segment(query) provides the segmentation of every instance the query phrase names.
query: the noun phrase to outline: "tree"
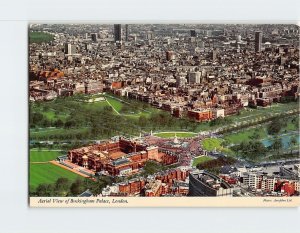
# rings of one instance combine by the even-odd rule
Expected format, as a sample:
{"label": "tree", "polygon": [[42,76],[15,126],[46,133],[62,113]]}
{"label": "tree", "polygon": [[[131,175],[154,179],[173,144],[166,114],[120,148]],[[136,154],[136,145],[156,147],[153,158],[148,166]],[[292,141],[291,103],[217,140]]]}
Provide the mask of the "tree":
{"label": "tree", "polygon": [[59,128],[64,126],[64,124],[62,120],[61,119],[57,119],[59,120],[56,120],[54,124],[56,128],[57,126]]}
{"label": "tree", "polygon": [[43,127],[47,127],[51,126],[51,120],[50,122],[47,118],[43,118],[40,123],[41,126]]}
{"label": "tree", "polygon": [[267,128],[268,134],[273,135],[274,135],[278,134],[281,130],[282,128],[286,126],[286,121],[285,123],[282,119],[278,118],[275,118],[268,126]]}
{"label": "tree", "polygon": [[103,109],[104,111],[111,112],[113,111],[113,108],[110,106],[105,106]]}
{"label": "tree", "polygon": [[279,154],[279,152],[283,147],[282,141],[281,138],[276,137],[272,145],[273,150],[278,152],[276,153]]}
{"label": "tree", "polygon": [[50,196],[55,196],[53,195],[54,193],[54,186],[51,184],[40,184],[37,188],[36,190],[37,196],[45,197]]}
{"label": "tree", "polygon": [[69,190],[70,184],[70,180],[67,178],[65,178],[61,177],[63,178],[58,178],[55,184],[55,187],[56,191],[60,191],[59,192],[63,191],[67,192],[65,191]]}
{"label": "tree", "polygon": [[83,192],[85,191],[85,189],[83,181],[81,179],[77,179],[76,181],[72,183],[70,189],[71,195],[76,196],[77,196]]}
{"label": "tree", "polygon": [[155,173],[159,171],[163,170],[163,166],[160,164],[154,161],[147,161],[144,166],[143,169],[142,175],[146,177],[147,176]]}
{"label": "tree", "polygon": [[39,124],[44,118],[43,114],[39,113],[38,111],[37,113],[33,113],[32,120],[32,124]]}
{"label": "tree", "polygon": [[291,155],[292,153],[293,147],[297,144],[297,140],[295,136],[293,136],[290,138],[289,145],[291,149]]}
{"label": "tree", "polygon": [[147,118],[143,115],[142,114],[139,118],[138,123],[141,127],[145,127],[147,124]]}
{"label": "tree", "polygon": [[69,120],[67,121],[66,121],[64,126],[66,127],[64,128],[70,128],[75,126],[76,124],[77,123],[73,120]]}
{"label": "tree", "polygon": [[97,178],[96,182],[88,180],[88,179],[85,181],[86,189],[89,189],[92,193],[95,196],[99,195],[102,191],[102,189],[106,187],[107,185],[111,185],[112,183],[112,179],[109,177],[105,176],[101,176]]}
{"label": "tree", "polygon": [[227,147],[229,145],[227,140],[223,140],[221,143],[222,148],[223,147]]}
{"label": "tree", "polygon": [[256,140],[258,140],[260,138],[260,134],[256,131],[253,133],[254,134],[249,137],[250,138]]}

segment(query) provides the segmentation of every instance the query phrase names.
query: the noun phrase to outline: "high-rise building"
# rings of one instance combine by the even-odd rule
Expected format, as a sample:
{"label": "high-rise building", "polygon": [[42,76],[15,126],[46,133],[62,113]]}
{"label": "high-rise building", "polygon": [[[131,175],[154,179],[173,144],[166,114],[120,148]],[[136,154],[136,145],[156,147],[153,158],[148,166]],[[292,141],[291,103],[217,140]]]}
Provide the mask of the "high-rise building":
{"label": "high-rise building", "polygon": [[194,30],[190,30],[190,33],[191,37],[196,37],[197,35],[196,31]]}
{"label": "high-rise building", "polygon": [[151,40],[154,38],[153,33],[152,31],[148,31],[146,34],[146,39]]}
{"label": "high-rise building", "polygon": [[213,51],[211,53],[211,57],[212,61],[215,61],[217,59],[218,51],[217,49],[213,49]]}
{"label": "high-rise building", "polygon": [[129,27],[127,23],[125,26],[125,41],[128,41],[129,39]]}
{"label": "high-rise building", "polygon": [[76,53],[76,49],[75,45],[73,45],[69,43],[65,43],[64,46],[64,50],[65,54],[67,54],[71,55]]}
{"label": "high-rise building", "polygon": [[120,43],[122,40],[122,29],[121,24],[115,24],[114,27],[114,36],[115,42],[119,41]]}
{"label": "high-rise building", "polygon": [[261,52],[262,46],[262,33],[261,31],[257,31],[256,33],[255,31],[255,52]]}
{"label": "high-rise building", "polygon": [[201,81],[201,72],[197,71],[199,72],[190,72],[188,76],[189,84],[199,84]]}
{"label": "high-rise building", "polygon": [[95,42],[97,41],[97,33],[92,33],[91,36],[92,41]]}

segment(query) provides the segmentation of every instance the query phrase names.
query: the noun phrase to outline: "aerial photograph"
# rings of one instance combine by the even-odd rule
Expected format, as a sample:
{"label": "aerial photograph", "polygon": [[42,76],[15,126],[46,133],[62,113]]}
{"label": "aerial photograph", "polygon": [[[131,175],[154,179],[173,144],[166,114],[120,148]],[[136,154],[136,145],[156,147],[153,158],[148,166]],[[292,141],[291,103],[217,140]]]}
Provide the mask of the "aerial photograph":
{"label": "aerial photograph", "polygon": [[300,95],[299,78],[299,26],[287,24],[73,24],[49,24],[33,23],[28,25],[28,197],[147,197],[181,197],[250,197],[288,197],[299,196],[300,189],[299,124],[299,99]]}

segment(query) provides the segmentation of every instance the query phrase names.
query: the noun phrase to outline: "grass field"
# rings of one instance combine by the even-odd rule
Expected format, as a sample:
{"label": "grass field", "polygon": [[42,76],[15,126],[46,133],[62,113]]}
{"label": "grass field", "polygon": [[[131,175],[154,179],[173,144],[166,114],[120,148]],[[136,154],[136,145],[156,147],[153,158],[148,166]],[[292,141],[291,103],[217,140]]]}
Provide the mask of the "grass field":
{"label": "grass field", "polygon": [[207,161],[212,160],[212,158],[207,156],[200,156],[202,157],[198,157],[193,160],[193,166],[195,166],[199,164]]}
{"label": "grass field", "polygon": [[[137,118],[141,116],[149,117],[151,113],[156,113],[162,111],[158,109],[144,103],[144,107],[143,105],[141,105],[142,102],[130,99],[126,99],[122,100],[122,98],[117,96],[116,97],[106,94],[105,93],[106,100],[114,107],[116,111],[122,114],[123,116],[131,118]],[[140,106],[137,108],[134,107],[132,110],[132,113],[122,113],[122,108],[124,105],[128,105],[132,107],[132,106],[136,106],[136,103],[138,103],[142,106]]]}
{"label": "grass field", "polygon": [[61,119],[59,120],[65,121],[65,120],[69,115],[68,113],[56,114],[55,111],[51,110],[46,110],[48,111],[41,111],[42,114],[48,118],[48,120],[56,120]]}
{"label": "grass field", "polygon": [[86,110],[93,109],[97,109],[102,108],[110,105],[105,101],[100,101],[98,102],[88,103],[84,103],[84,107]]}
{"label": "grass field", "polygon": [[106,96],[106,100],[110,103],[117,112],[120,112],[122,108],[123,104],[122,102],[116,99],[112,98],[108,96]]}
{"label": "grass field", "polygon": [[208,151],[212,151],[216,149],[216,150],[227,154],[232,155],[233,153],[230,149],[221,145],[224,140],[219,138],[207,138],[202,141],[202,145],[203,149],[207,150]]}
{"label": "grass field", "polygon": [[46,163],[44,164],[30,164],[30,186],[33,190],[34,189],[40,184],[45,183],[52,184],[50,183],[55,183],[57,179],[62,177],[67,178],[71,181],[73,181],[77,179],[77,178],[81,178],[81,176],[57,166],[50,163]]}
{"label": "grass field", "polygon": [[266,131],[264,127],[260,127],[258,128],[252,128],[247,130],[234,133],[230,134],[225,136],[224,139],[228,141],[228,143],[238,144],[244,141],[246,141],[250,140],[253,135],[256,134],[260,137],[257,139],[263,139],[261,138],[267,137],[267,135]]}
{"label": "grass field", "polygon": [[222,139],[216,138],[207,138],[202,141],[203,150],[204,149],[210,151],[214,150],[215,148],[218,149],[222,147],[221,145],[222,141]]}
{"label": "grass field", "polygon": [[169,132],[163,132],[161,133],[155,133],[154,135],[158,137],[165,138],[174,138],[176,133],[176,136],[179,138],[187,138],[196,136],[197,134],[189,132],[175,132],[177,133]]}
{"label": "grass field", "polygon": [[52,41],[54,38],[54,36],[48,33],[40,32],[29,32],[29,42],[32,43],[40,43],[47,42],[45,43]]}
{"label": "grass field", "polygon": [[60,155],[61,155],[61,152],[59,151],[48,151],[30,150],[30,157],[29,161],[32,162],[45,162],[49,161],[54,160]]}

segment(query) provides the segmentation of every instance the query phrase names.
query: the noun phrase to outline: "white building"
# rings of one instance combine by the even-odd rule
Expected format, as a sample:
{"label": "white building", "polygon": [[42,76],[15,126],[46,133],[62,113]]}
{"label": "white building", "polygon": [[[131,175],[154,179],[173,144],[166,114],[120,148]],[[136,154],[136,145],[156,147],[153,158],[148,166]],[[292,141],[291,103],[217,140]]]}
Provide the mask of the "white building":
{"label": "white building", "polygon": [[221,118],[225,117],[225,114],[224,109],[212,109],[213,118],[216,118],[214,119],[221,117]]}

